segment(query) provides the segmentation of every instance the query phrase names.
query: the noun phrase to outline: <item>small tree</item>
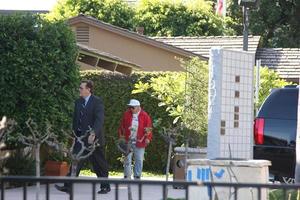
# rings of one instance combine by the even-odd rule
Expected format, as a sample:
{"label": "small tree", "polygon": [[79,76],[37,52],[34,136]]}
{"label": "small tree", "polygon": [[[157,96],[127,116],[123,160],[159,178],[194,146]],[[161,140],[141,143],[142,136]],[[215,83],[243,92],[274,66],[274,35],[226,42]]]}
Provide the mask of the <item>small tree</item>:
{"label": "small tree", "polygon": [[[89,128],[84,135],[77,135],[73,132],[72,131],[72,135],[66,134],[67,137],[68,135],[69,140],[72,140],[72,144],[70,148],[68,147],[68,143],[63,143],[59,142],[56,138],[52,138],[52,140],[47,142],[48,145],[55,148],[56,150],[61,152],[67,154],[71,160],[72,165],[71,172],[71,176],[75,177],[76,175],[76,171],[79,161],[83,160],[87,158],[94,152],[96,147],[99,146],[98,139],[96,139],[93,141],[89,141],[88,138],[90,134],[95,134],[93,129]],[[76,143],[77,145],[76,150],[75,147]]]}
{"label": "small tree", "polygon": [[[42,144],[46,143],[53,138],[55,138],[55,134],[51,131],[51,127],[49,123],[47,123],[47,125],[46,130],[41,133],[40,131],[39,133],[40,128],[38,126],[32,119],[27,119],[26,124],[30,132],[30,135],[26,135],[19,133],[18,135],[18,139],[22,144],[30,147],[34,150],[35,156],[36,177],[40,177],[40,148]],[[39,200],[40,184],[38,181],[37,183],[36,200]]]}
{"label": "small tree", "polygon": [[[158,77],[154,77],[150,79],[150,82],[139,82],[135,85],[135,89],[131,93],[139,93],[146,92],[152,97],[160,100],[159,106],[165,106],[168,113],[174,118],[173,123],[178,124],[183,123],[184,127],[197,133],[205,135],[207,128],[207,121],[208,83],[208,68],[207,63],[199,60],[199,58],[194,58],[188,61],[182,61],[182,65],[186,70],[186,72],[172,73],[166,73]],[[199,145],[199,141],[196,141],[196,146]]]}
{"label": "small tree", "polygon": [[[168,150],[168,157],[166,173],[166,178],[168,181],[168,171],[172,147],[175,143],[174,135],[183,137],[185,144],[185,161],[187,160],[187,149],[191,142],[194,142],[194,146],[200,146],[200,141],[193,141],[196,139],[191,140],[191,133],[206,135],[207,125],[208,82],[208,68],[207,63],[199,60],[199,58],[194,58],[188,61],[181,61],[186,71],[183,73],[177,73],[170,75],[163,76],[155,78],[151,78],[150,83],[144,83],[140,82],[136,84],[133,93],[146,92],[151,95],[151,96],[160,100],[159,106],[167,106],[166,111],[168,111],[170,115],[174,117],[173,123],[178,126],[162,127],[162,131],[164,138],[166,138],[169,147]],[[168,193],[167,190],[164,194],[164,198],[166,198]],[[185,170],[187,169],[187,162],[185,162]],[[182,134],[178,134],[179,131]]]}

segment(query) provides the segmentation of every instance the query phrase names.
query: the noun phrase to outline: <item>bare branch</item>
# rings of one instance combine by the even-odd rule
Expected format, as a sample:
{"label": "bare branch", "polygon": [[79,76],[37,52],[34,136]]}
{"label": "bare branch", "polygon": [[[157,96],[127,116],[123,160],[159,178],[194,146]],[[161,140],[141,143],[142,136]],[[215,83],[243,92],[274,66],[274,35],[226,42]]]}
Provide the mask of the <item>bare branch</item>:
{"label": "bare branch", "polygon": [[[88,158],[95,150],[98,145],[99,145],[98,142],[97,138],[93,143],[87,145],[84,140],[89,137],[90,133],[94,131],[91,128],[87,131],[86,131],[84,135],[79,135],[81,136],[76,135],[74,131],[72,131],[72,134],[64,134],[68,137],[73,139],[72,146],[68,149],[67,145],[59,142],[56,137],[50,137],[50,139],[45,142],[50,146],[54,147],[55,149],[68,154],[71,159],[73,164],[76,165],[80,160]],[[75,152],[75,145],[76,143],[76,149],[78,146],[78,151]],[[69,136],[71,135],[75,136],[73,137]]]}
{"label": "bare branch", "polygon": [[35,144],[33,143],[29,141],[30,142],[26,141],[29,139],[25,137],[26,136],[20,135],[18,140],[23,144],[28,146],[32,146]]}
{"label": "bare branch", "polygon": [[51,130],[52,126],[47,122],[46,132],[44,136],[43,138],[42,136],[41,143],[44,143],[46,141],[50,138],[57,137],[55,135]]}

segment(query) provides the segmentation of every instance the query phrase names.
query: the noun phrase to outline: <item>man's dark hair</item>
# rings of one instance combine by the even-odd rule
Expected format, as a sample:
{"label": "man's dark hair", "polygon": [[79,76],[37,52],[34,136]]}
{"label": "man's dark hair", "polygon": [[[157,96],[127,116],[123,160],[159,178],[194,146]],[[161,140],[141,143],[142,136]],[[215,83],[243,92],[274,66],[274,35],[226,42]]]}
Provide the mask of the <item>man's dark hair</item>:
{"label": "man's dark hair", "polygon": [[93,81],[89,80],[84,80],[80,82],[82,83],[86,83],[86,87],[89,88],[91,93],[93,93],[94,85]]}

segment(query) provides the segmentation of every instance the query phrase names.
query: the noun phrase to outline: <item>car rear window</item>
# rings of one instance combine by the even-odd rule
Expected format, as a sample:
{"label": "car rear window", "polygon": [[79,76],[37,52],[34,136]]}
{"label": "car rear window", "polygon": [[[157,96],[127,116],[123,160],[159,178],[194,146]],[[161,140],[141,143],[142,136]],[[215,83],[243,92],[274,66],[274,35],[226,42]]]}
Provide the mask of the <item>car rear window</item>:
{"label": "car rear window", "polygon": [[268,118],[279,119],[297,119],[298,97],[298,88],[288,88],[284,89],[276,89],[272,91],[272,92],[265,101],[263,105],[262,105],[258,114],[258,117]]}

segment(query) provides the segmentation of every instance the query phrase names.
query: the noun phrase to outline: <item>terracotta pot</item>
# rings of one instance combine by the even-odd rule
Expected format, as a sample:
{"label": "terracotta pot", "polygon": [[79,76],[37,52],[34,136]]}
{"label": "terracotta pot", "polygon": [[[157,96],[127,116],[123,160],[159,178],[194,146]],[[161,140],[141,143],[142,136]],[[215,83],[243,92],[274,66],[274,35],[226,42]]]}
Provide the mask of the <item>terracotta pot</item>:
{"label": "terracotta pot", "polygon": [[48,160],[50,161],[46,161],[45,168],[45,176],[66,176],[69,170],[69,166],[67,162],[61,161],[54,161]]}

